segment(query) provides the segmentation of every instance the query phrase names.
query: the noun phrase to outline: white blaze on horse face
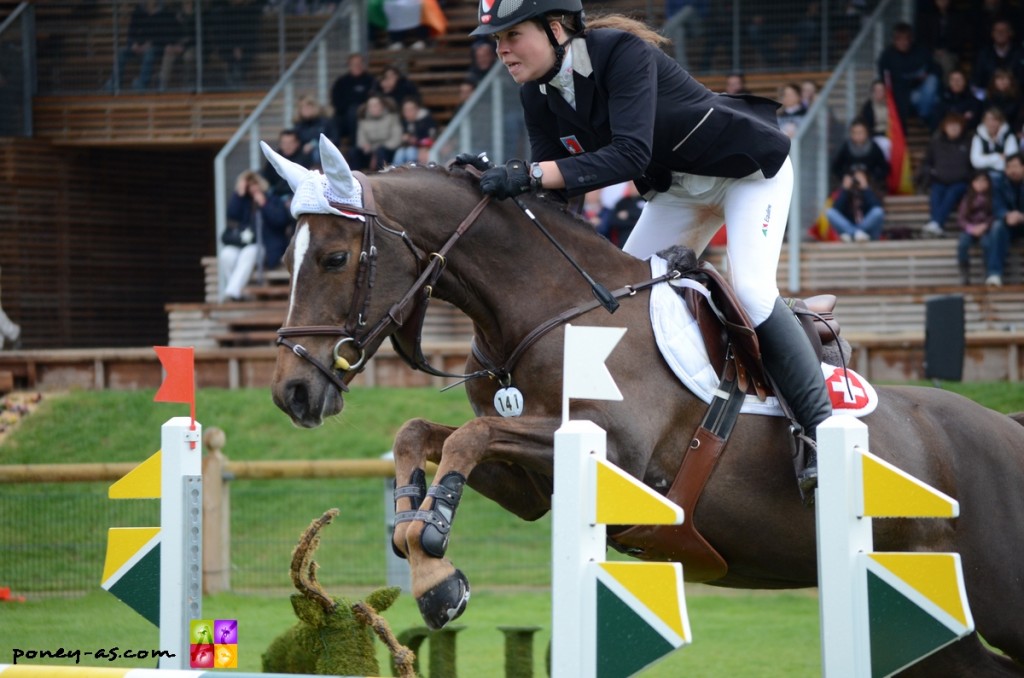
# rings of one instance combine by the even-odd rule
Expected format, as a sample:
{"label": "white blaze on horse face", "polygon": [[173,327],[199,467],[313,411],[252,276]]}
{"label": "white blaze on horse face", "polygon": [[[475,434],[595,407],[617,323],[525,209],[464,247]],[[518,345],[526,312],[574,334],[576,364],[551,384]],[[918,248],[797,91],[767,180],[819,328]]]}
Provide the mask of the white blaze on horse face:
{"label": "white blaze on horse face", "polygon": [[285,325],[290,325],[292,321],[292,313],[295,305],[295,301],[297,293],[297,286],[302,263],[309,248],[310,237],[308,220],[304,220],[299,223],[293,242],[292,283],[290,292],[289,307]]}

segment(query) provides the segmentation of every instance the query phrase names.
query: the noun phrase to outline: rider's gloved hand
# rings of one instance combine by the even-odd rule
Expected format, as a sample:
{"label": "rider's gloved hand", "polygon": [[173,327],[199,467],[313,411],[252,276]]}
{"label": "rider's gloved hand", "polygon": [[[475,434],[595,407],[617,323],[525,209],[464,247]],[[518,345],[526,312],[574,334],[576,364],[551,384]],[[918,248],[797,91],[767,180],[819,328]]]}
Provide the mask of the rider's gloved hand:
{"label": "rider's gloved hand", "polygon": [[502,167],[495,167],[484,172],[480,180],[481,191],[485,194],[493,196],[498,199],[504,199],[517,196],[529,191],[531,187],[531,180],[529,174],[529,165],[523,160],[514,159],[509,161]]}
{"label": "rider's gloved hand", "polygon": [[456,167],[471,166],[482,172],[486,171],[494,166],[484,151],[478,154],[466,153],[459,153],[453,160],[451,164]]}

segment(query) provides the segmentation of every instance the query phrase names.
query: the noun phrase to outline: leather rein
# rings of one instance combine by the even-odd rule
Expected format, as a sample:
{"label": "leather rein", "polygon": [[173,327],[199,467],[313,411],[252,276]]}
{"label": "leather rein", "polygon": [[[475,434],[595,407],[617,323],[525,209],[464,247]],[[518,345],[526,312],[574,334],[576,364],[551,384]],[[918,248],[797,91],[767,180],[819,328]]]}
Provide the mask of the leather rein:
{"label": "leather rein", "polygon": [[[405,231],[392,228],[383,223],[376,209],[371,187],[362,172],[352,172],[362,187],[363,208],[332,202],[330,206],[345,212],[364,216],[363,237],[351,307],[344,325],[313,325],[278,328],[277,345],[284,346],[312,365],[342,392],[350,391],[344,376],[357,374],[365,368],[367,347],[374,346],[414,317],[422,318],[432,294],[433,288],[445,268],[447,255],[475,222],[492,199],[485,195],[463,220],[439,250],[428,254],[414,244]],[[375,232],[378,227],[390,234],[400,237],[414,255],[421,270],[420,274],[405,293],[368,331],[361,331],[369,323],[366,318],[377,273],[378,253],[375,243]],[[600,302],[595,299],[562,312],[537,326],[523,338],[507,359],[498,365],[479,348],[475,339],[472,344],[473,355],[485,368],[471,373],[457,374],[441,371],[429,365],[420,348],[420,337],[416,335],[413,355],[409,355],[396,342],[396,352],[412,368],[435,376],[456,378],[464,381],[481,377],[496,378],[505,386],[516,363],[529,348],[552,329],[600,306]],[[329,366],[309,352],[304,346],[292,339],[305,336],[326,336],[339,337],[332,350],[333,363]],[[639,291],[682,276],[677,270],[637,284],[624,286],[611,293],[616,299],[635,295]],[[347,343],[359,353],[354,364],[339,353]]]}

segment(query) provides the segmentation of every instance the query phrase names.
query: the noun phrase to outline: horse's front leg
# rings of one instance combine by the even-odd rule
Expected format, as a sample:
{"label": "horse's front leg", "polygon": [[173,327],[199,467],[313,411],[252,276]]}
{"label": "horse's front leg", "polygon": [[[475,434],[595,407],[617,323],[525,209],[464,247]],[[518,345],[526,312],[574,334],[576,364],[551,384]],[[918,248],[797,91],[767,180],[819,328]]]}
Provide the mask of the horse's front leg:
{"label": "horse's front leg", "polygon": [[[433,483],[417,509],[410,514],[396,514],[395,546],[409,558],[412,575],[413,592],[425,622],[432,628],[440,628],[463,613],[469,598],[469,585],[466,577],[445,558],[452,524],[465,486],[473,471],[481,462],[496,461],[504,464],[488,464],[487,472],[473,478],[473,485],[500,504],[515,506],[525,514],[523,497],[528,495],[534,504],[547,506],[551,495],[543,496],[540,490],[550,484],[524,481],[531,475],[550,476],[553,468],[552,453],[553,433],[559,422],[553,418],[528,417],[513,419],[486,417],[473,420],[448,435],[444,440],[438,468]],[[509,472],[502,474],[500,468],[507,463]],[[429,450],[423,453],[427,459],[433,456]],[[404,502],[398,510],[410,510]],[[533,473],[523,474],[523,467]]]}

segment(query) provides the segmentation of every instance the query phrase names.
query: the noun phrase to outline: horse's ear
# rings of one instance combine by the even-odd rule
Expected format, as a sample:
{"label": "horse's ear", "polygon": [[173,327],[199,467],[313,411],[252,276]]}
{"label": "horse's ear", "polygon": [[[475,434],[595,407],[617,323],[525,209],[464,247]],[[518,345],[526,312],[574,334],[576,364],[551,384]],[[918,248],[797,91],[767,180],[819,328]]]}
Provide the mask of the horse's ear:
{"label": "horse's ear", "polygon": [[339,195],[350,199],[360,195],[361,189],[342,153],[322,132],[320,138],[320,152],[322,168],[332,190]]}
{"label": "horse's ear", "polygon": [[304,181],[311,171],[296,163],[285,158],[273,150],[266,142],[261,140],[260,145],[265,156],[277,171],[279,175],[287,181],[293,192],[297,190],[299,185]]}

